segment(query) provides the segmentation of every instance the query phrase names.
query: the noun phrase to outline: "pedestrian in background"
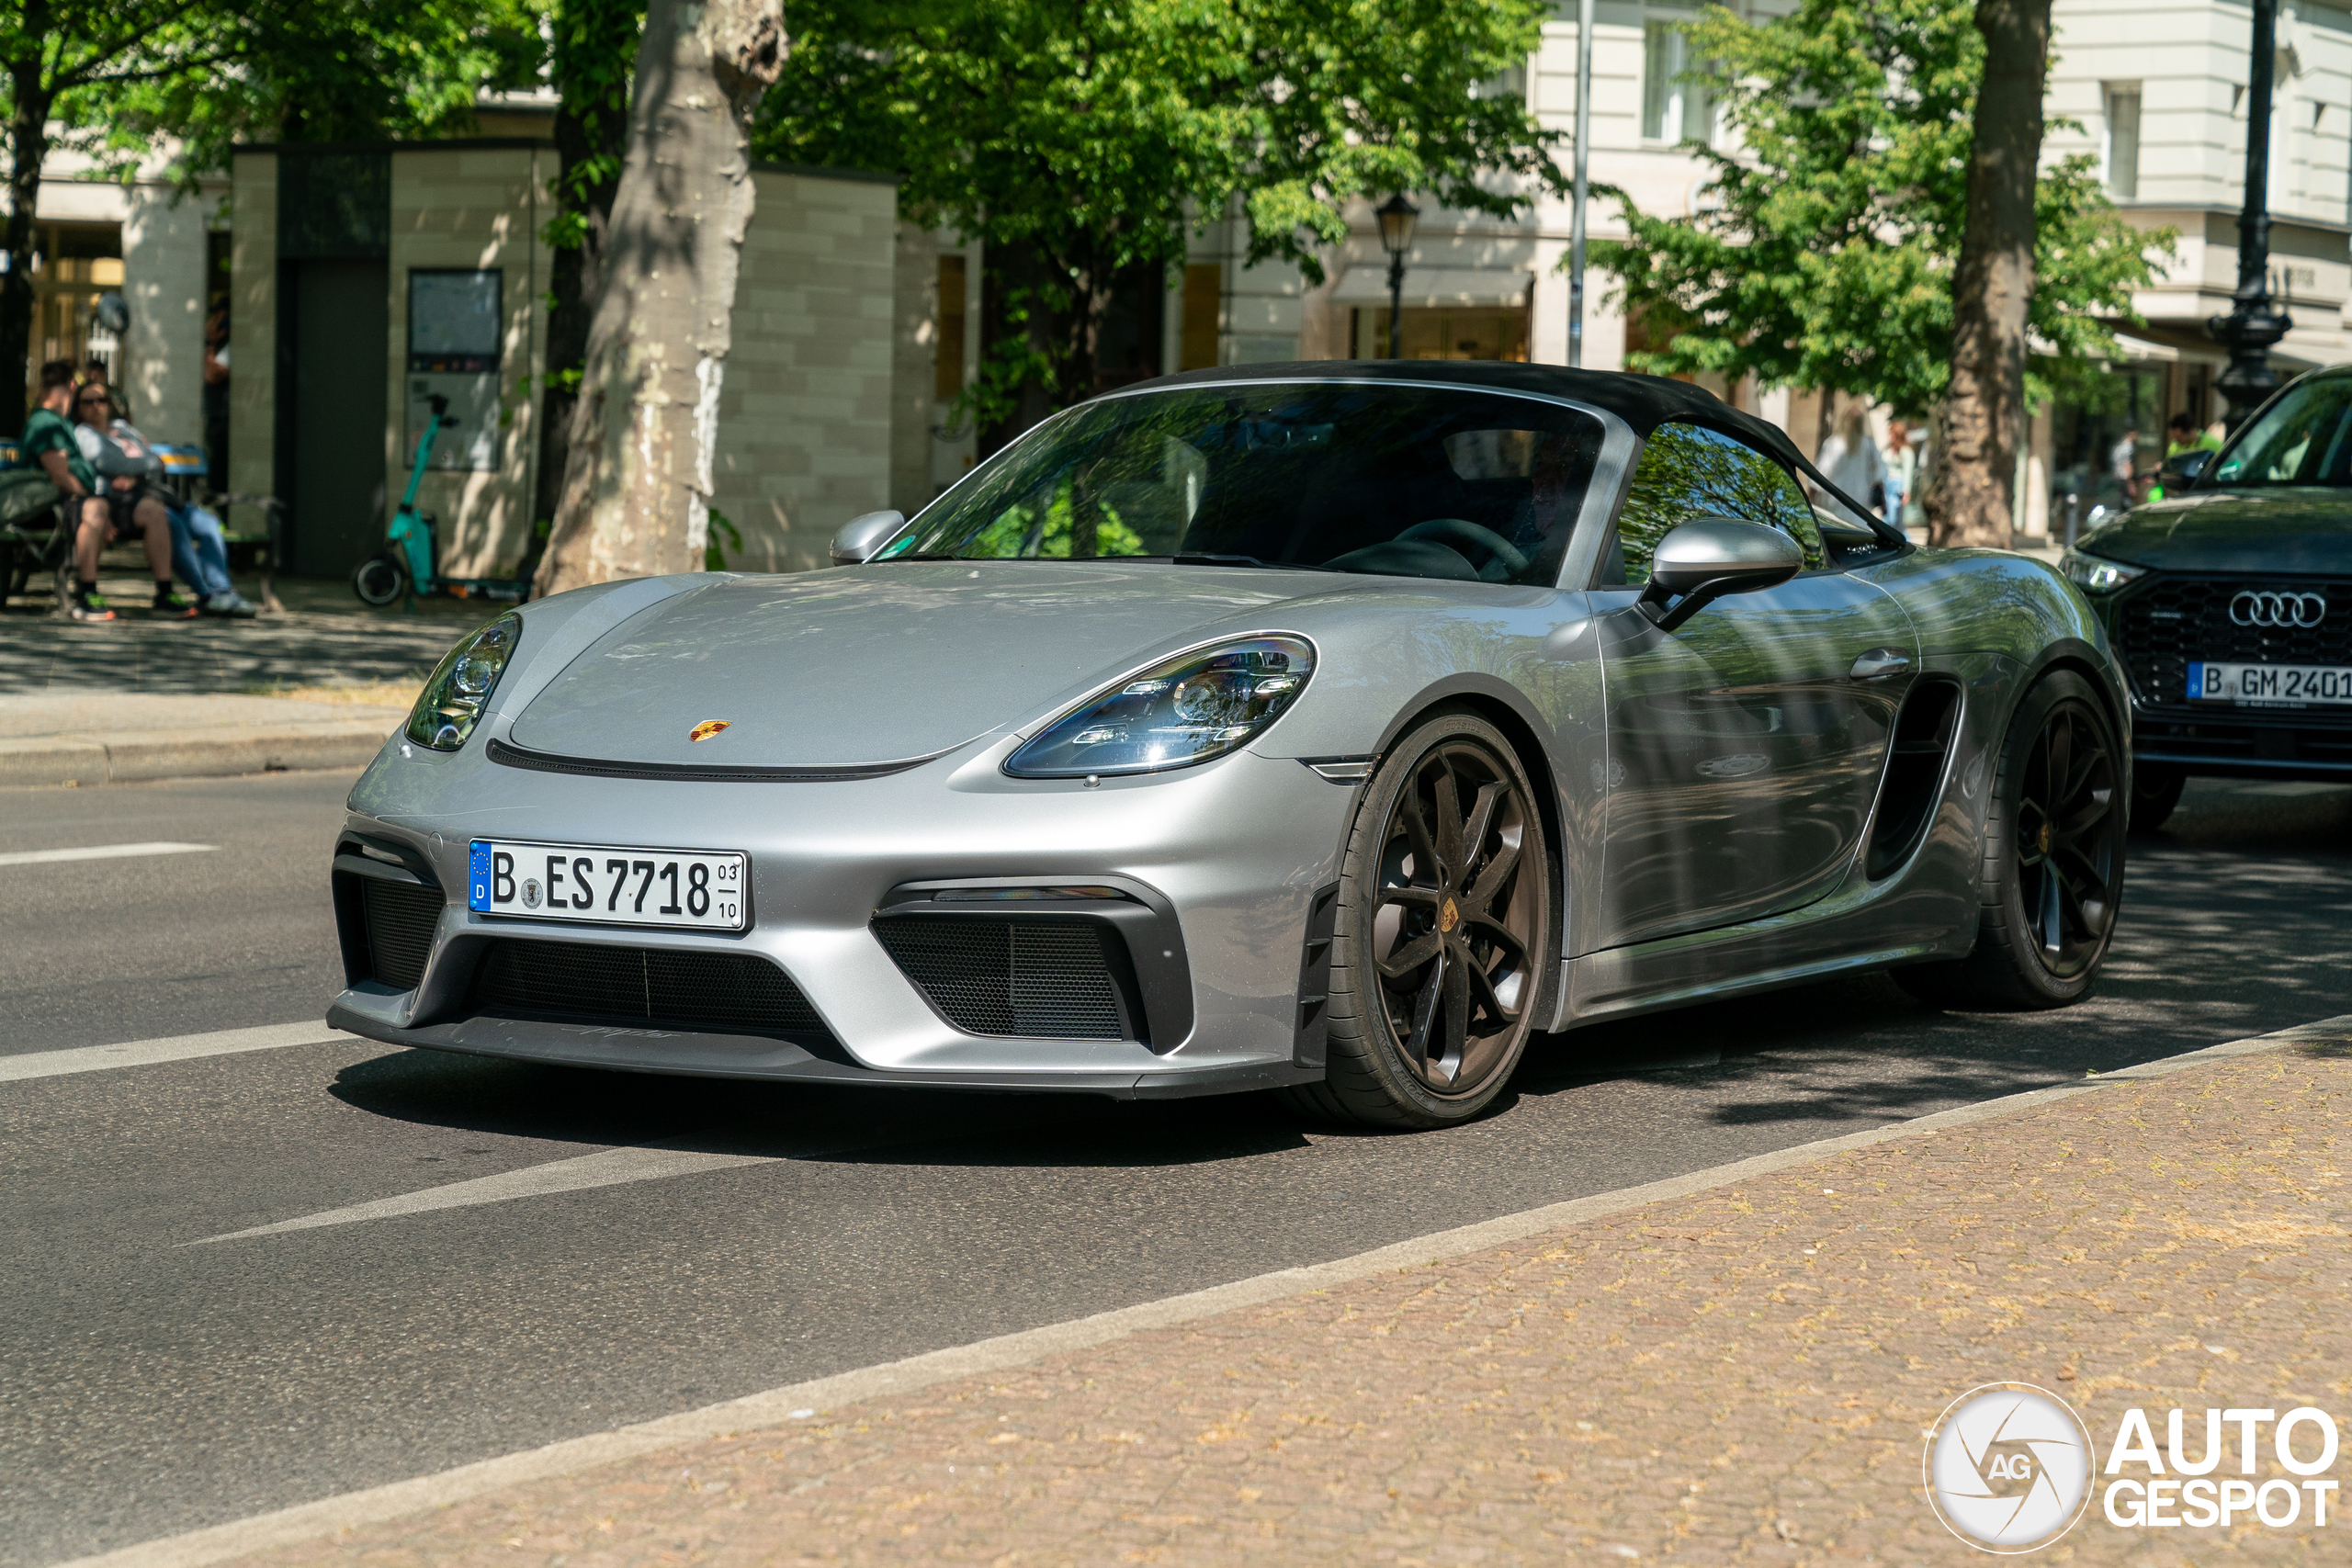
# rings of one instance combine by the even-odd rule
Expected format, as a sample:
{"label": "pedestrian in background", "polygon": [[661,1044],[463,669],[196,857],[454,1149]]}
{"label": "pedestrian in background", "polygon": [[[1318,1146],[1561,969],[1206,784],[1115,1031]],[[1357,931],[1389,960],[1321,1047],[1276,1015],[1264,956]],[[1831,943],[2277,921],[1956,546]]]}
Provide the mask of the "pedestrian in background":
{"label": "pedestrian in background", "polygon": [[2167,425],[2167,441],[2165,454],[2167,459],[2196,450],[2218,450],[2222,441],[2211,431],[2199,431],[2192,416],[2183,410],[2172,415]]}
{"label": "pedestrian in background", "polygon": [[118,407],[101,366],[92,366],[76,398],[76,439],[84,455],[107,484],[109,501],[118,517],[156,508],[168,533],[173,568],[198,596],[196,604],[174,604],[188,616],[253,617],[257,608],[234,592],[220,523],[214,513],[188,503],[161,483],[162,463],[152,444],[129,420],[128,411]]}
{"label": "pedestrian in background", "polygon": [[1906,506],[1912,498],[1917,462],[1907,421],[1893,418],[1888,424],[1886,450],[1882,457],[1885,470],[1886,502],[1883,513],[1885,522],[1899,528],[1903,526]]}
{"label": "pedestrian in background", "polygon": [[1883,512],[1886,502],[1887,468],[1869,432],[1866,405],[1859,399],[1849,401],[1838,415],[1831,436],[1821,445],[1815,464],[1836,490],[1876,513]]}
{"label": "pedestrian in background", "polygon": [[2110,475],[2117,482],[2126,505],[2136,504],[2141,498],[2136,470],[2140,434],[2137,424],[2127,424],[2121,435],[2110,449],[2109,457]]}

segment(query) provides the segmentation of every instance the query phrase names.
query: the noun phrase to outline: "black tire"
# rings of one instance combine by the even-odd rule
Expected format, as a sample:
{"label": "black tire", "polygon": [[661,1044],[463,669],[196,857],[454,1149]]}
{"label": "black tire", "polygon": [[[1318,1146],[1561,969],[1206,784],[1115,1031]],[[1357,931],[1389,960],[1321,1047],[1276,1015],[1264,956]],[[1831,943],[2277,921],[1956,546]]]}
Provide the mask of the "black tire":
{"label": "black tire", "polygon": [[1501,1093],[1541,1019],[1557,967],[1557,896],[1540,802],[1511,746],[1496,728],[1473,714],[1442,711],[1420,723],[1395,745],[1362,795],[1343,863],[1330,969],[1326,1079],[1287,1092],[1294,1107],[1317,1119],[1393,1129],[1441,1127],[1474,1119]]}
{"label": "black tire", "polygon": [[2141,763],[2134,768],[2130,828],[2132,832],[2152,832],[2160,828],[2175,811],[2183,795],[2187,775],[2181,769],[2164,765]]}
{"label": "black tire", "polygon": [[2123,889],[2128,815],[2120,788],[2122,757],[2113,727],[2090,683],[2075,672],[2060,671],[2037,682],[2018,706],[2004,742],[1984,830],[1980,923],[1974,949],[1965,959],[1899,969],[1897,982],[1926,1000],[1963,1010],[2044,1010],[2068,1005],[2088,992],[2098,976],[2112,936]]}
{"label": "black tire", "polygon": [[407,591],[409,579],[406,572],[388,551],[367,558],[354,571],[352,584],[355,593],[362,602],[374,607],[387,607],[398,602]]}

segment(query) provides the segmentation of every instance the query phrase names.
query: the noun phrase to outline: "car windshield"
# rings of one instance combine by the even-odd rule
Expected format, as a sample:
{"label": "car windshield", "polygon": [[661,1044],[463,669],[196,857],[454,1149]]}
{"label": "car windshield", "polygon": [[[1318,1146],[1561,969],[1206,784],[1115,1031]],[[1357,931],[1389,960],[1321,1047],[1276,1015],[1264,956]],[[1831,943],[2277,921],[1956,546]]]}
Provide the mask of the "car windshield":
{"label": "car windshield", "polygon": [[2211,470],[2211,483],[2222,488],[2266,486],[2352,486],[2352,378],[2333,376],[2312,379],[2290,389],[2237,435],[2220,455]]}
{"label": "car windshield", "polygon": [[1207,558],[1233,563],[1522,584],[1554,583],[1605,433],[1597,418],[1551,402],[1496,394],[1390,383],[1257,383],[1236,387],[1180,388],[1083,404],[1021,440],[944,497],[877,558]]}

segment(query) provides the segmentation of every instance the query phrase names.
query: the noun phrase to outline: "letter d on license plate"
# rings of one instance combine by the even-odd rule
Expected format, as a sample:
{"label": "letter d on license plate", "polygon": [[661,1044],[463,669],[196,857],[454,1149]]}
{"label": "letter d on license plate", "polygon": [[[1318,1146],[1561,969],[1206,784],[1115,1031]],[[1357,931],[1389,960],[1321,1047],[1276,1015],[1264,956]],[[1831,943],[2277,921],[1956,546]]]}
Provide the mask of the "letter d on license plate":
{"label": "letter d on license plate", "polygon": [[746,859],[741,853],[506,840],[472,840],[468,880],[469,908],[479,914],[585,923],[737,931],[749,925]]}

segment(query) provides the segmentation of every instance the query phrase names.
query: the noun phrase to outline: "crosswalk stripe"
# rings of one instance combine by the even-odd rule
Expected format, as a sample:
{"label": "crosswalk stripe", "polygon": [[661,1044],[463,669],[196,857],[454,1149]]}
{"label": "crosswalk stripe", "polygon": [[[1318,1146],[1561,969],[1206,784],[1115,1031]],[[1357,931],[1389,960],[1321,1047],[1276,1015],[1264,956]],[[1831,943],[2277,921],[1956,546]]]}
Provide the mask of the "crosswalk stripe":
{"label": "crosswalk stripe", "polygon": [[0,852],[0,866],[22,865],[213,852],[217,845],[174,841],[150,841],[40,851]]}
{"label": "crosswalk stripe", "polygon": [[263,1026],[103,1045],[0,1056],[0,1083],[32,1079],[113,1068],[142,1066],[214,1055],[329,1043],[356,1038],[318,1021]]}

